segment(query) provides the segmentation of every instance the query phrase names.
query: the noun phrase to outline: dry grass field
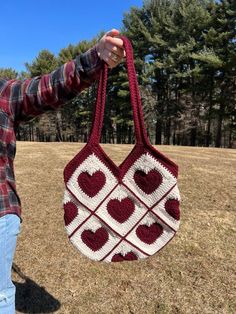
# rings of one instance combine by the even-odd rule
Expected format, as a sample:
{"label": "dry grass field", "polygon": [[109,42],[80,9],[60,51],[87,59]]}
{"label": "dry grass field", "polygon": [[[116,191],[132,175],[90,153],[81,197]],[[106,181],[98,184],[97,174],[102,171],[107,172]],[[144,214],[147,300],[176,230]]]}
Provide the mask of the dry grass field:
{"label": "dry grass field", "polygon": [[[182,199],[181,206],[182,212],[180,229],[173,241],[157,254],[143,261],[116,263],[111,264],[94,262],[79,254],[68,240],[64,227],[62,201],[64,191],[63,172],[64,166],[85,145],[76,143],[50,143],[18,142],[15,167],[18,191],[21,197],[23,212],[23,223],[18,242],[15,263],[27,278],[23,279],[14,271],[13,276],[17,289],[17,313],[106,314],[120,314],[124,313],[143,314],[185,314],[236,313],[236,292],[235,288],[236,278],[236,214],[236,150],[224,149],[162,146],[157,148],[176,162],[179,166],[179,187]],[[131,149],[133,145],[102,145],[107,153],[119,165]]]}

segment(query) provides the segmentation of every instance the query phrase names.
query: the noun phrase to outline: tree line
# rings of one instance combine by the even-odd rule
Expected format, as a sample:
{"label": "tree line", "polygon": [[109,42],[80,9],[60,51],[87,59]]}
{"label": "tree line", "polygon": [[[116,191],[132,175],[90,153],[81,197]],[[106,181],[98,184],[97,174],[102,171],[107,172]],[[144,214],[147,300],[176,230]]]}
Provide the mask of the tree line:
{"label": "tree line", "polygon": [[[145,122],[151,142],[155,144],[164,144],[236,148],[236,0],[211,1],[207,0],[145,0],[141,8],[133,7],[123,17],[122,33],[126,35],[131,39],[134,50],[135,62],[142,99]],[[93,85],[55,112],[44,114],[19,127],[17,134],[17,140],[58,141],[75,141],[86,142],[90,131],[93,110],[96,97],[96,84]],[[107,90],[107,100],[101,142],[106,143],[135,143],[131,106],[129,96],[129,89],[125,64],[123,63],[110,71]],[[57,56],[47,50],[42,50],[31,64],[26,63],[26,72],[18,73],[13,69],[0,69],[0,76],[11,79],[16,78],[22,79],[48,73],[69,60],[74,59],[76,55],[90,49],[103,34],[102,32],[90,41],[82,41],[75,45],[71,45],[61,50]]]}

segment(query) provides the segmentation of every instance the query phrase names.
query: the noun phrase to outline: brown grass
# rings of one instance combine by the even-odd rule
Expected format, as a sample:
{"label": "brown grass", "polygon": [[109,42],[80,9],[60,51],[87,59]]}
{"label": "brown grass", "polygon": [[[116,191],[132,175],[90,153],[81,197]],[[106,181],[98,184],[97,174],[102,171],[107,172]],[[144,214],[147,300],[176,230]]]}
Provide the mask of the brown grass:
{"label": "brown grass", "polygon": [[[14,280],[17,286],[17,313],[67,313],[76,314],[111,313],[170,314],[181,313],[185,314],[192,313],[236,313],[235,274],[236,251],[235,246],[236,221],[235,217],[236,197],[236,151],[225,149],[159,146],[160,150],[179,164],[179,186],[182,198],[182,216],[181,227],[174,240],[160,252],[144,261],[109,264],[94,262],[79,254],[69,242],[64,229],[62,203],[64,189],[63,170],[66,164],[81,148],[84,144],[72,143],[44,143],[18,142],[17,156],[15,166],[18,191],[21,197],[23,210],[23,220],[22,229],[18,242],[15,263],[29,279],[23,280],[14,272]],[[107,152],[119,165],[131,149],[133,145],[102,145]]]}

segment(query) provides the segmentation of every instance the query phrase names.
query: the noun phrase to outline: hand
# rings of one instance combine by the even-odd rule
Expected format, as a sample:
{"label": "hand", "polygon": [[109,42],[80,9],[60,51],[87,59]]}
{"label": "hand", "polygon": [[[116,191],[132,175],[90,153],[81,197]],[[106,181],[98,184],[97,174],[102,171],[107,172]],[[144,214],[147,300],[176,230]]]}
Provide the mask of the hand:
{"label": "hand", "polygon": [[106,33],[99,41],[96,45],[96,49],[99,57],[107,63],[110,68],[116,67],[122,60],[123,57],[125,57],[125,52],[123,44],[123,42],[120,38],[116,38],[114,37],[119,35],[119,31],[115,29],[112,29],[112,30]]}

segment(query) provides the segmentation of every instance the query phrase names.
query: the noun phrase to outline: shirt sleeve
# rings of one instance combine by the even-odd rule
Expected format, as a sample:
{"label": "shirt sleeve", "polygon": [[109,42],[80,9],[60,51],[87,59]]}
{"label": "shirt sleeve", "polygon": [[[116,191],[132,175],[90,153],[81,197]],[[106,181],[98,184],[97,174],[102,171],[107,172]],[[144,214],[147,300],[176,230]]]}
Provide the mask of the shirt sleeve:
{"label": "shirt sleeve", "polygon": [[66,102],[72,99],[85,88],[90,86],[94,80],[98,79],[101,66],[101,61],[96,51],[95,46],[86,52],[77,56],[75,59],[66,63],[51,73],[44,75],[35,77],[31,79],[27,79],[23,81],[15,80],[8,81],[7,86],[4,90],[2,97],[6,97],[10,106],[14,121],[17,124],[22,121],[27,121],[38,115],[50,110],[56,109]]}

